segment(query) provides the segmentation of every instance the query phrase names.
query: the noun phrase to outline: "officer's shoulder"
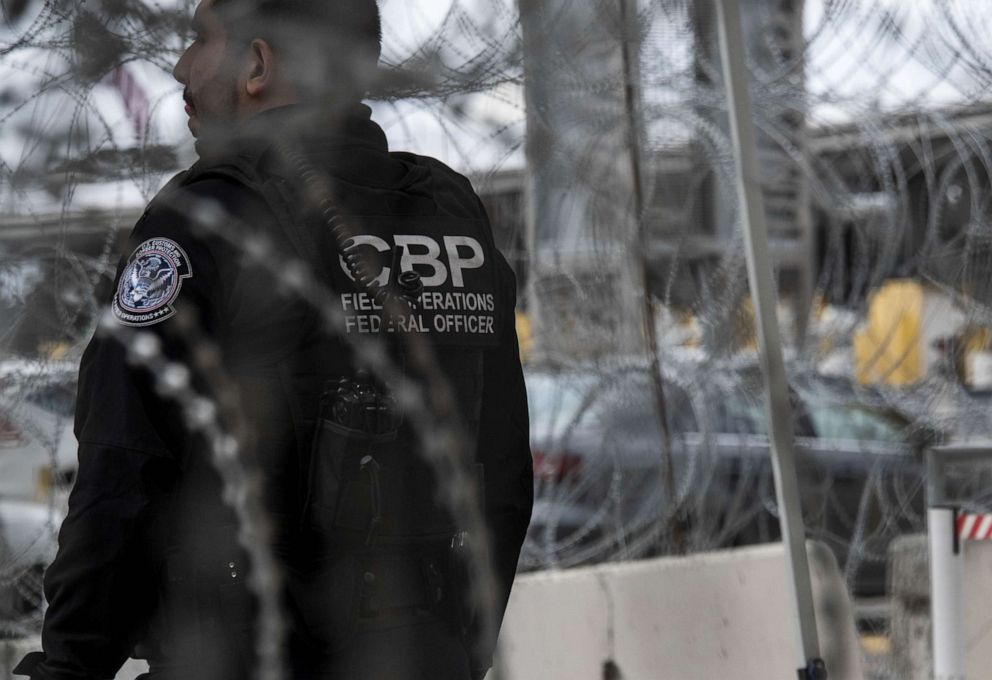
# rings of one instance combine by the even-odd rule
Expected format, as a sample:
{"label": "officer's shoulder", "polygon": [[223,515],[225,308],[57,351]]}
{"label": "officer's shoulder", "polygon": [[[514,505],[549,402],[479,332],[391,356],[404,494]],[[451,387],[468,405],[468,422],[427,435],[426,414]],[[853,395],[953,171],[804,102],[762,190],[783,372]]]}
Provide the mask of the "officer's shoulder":
{"label": "officer's shoulder", "polygon": [[486,216],[480,199],[471,182],[467,177],[436,158],[405,152],[392,152],[393,157],[425,167],[431,171],[432,183],[437,198],[441,202],[446,203],[464,216],[481,218]]}
{"label": "officer's shoulder", "polygon": [[427,167],[434,173],[461,185],[468,190],[472,190],[472,186],[469,180],[463,175],[455,170],[445,163],[434,157],[405,152],[398,151],[390,153],[396,158]]}
{"label": "officer's shoulder", "polygon": [[224,248],[224,230],[237,229],[236,225],[252,212],[254,200],[251,190],[232,181],[222,178],[206,177],[186,185],[179,176],[177,181],[169,182],[150,203],[135,225],[128,240],[131,249],[151,239],[167,239],[178,244],[184,249],[216,251]]}
{"label": "officer's shoulder", "polygon": [[204,174],[191,181],[184,182],[174,188],[173,204],[182,207],[192,208],[213,205],[220,206],[231,212],[248,214],[265,202],[256,190],[229,176],[217,174]]}
{"label": "officer's shoulder", "polygon": [[190,182],[169,182],[150,203],[142,217],[139,226],[156,227],[166,224],[199,232],[208,231],[215,223],[246,218],[259,215],[258,210],[266,204],[252,189],[230,178],[218,176],[205,176]]}

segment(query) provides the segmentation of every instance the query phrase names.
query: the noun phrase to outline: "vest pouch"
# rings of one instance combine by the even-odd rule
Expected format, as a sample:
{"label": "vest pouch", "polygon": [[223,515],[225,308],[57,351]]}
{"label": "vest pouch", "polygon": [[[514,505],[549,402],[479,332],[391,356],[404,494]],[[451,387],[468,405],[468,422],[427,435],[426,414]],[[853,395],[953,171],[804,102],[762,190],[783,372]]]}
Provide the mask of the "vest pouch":
{"label": "vest pouch", "polygon": [[[375,532],[377,518],[380,514],[377,501],[379,494],[379,460],[392,458],[398,436],[395,430],[380,434],[372,434],[323,418],[319,422],[312,449],[308,479],[307,500],[304,510],[304,522],[319,535],[329,536],[343,530],[354,532]],[[355,516],[355,507],[368,508],[361,516]]]}

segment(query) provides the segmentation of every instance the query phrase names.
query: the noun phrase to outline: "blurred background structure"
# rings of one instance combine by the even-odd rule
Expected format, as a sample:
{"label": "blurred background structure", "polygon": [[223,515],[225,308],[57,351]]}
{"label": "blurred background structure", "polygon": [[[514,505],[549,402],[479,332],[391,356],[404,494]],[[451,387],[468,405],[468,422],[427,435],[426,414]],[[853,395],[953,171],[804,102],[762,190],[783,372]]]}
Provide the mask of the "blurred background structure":
{"label": "blurred background structure", "polygon": [[[470,177],[487,205],[499,245],[518,274],[520,333],[530,394],[537,505],[520,572],[680,555],[775,541],[778,527],[733,170],[727,111],[711,0],[380,0],[386,25],[383,73],[370,101],[394,148],[435,155]],[[984,0],[748,0],[742,3],[756,128],[799,446],[803,503],[809,536],[828,545],[844,576],[870,677],[907,678],[900,634],[906,607],[893,601],[892,559],[905,536],[926,532],[924,450],[940,442],[972,442],[992,435],[992,63],[992,14]],[[2,0],[0,31],[0,636],[36,635],[41,618],[40,575],[50,557],[75,463],[71,427],[75,366],[106,302],[123,241],[147,202],[170,176],[195,159],[171,67],[187,40],[192,0]],[[962,482],[965,507],[978,513],[991,509],[990,470],[977,469]]]}

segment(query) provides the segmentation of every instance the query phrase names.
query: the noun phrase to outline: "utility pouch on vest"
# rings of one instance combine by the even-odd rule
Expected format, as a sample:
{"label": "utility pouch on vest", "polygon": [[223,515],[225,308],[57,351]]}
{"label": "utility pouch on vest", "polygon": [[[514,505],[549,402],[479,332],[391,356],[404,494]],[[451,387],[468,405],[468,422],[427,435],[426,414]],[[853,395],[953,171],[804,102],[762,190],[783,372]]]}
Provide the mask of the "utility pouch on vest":
{"label": "utility pouch on vest", "polygon": [[330,536],[347,531],[352,542],[364,532],[364,544],[371,546],[375,542],[384,517],[382,467],[381,461],[394,462],[399,423],[393,401],[364,376],[354,379],[342,379],[325,393],[311,451],[304,519],[319,535]]}
{"label": "utility pouch on vest", "polygon": [[366,376],[360,375],[332,383],[323,400],[311,450],[306,501],[302,520],[320,541],[340,545],[372,547],[447,541],[456,531],[452,518],[438,501],[433,470],[416,454],[414,433],[402,423],[391,396]]}
{"label": "utility pouch on vest", "polygon": [[[324,398],[311,450],[307,493],[303,521],[317,536],[329,542],[364,547],[432,544],[446,547],[454,542],[459,530],[455,520],[439,500],[434,470],[417,454],[414,432],[402,423],[392,399],[365,376],[335,382]],[[482,465],[476,465],[476,473],[481,490]]]}
{"label": "utility pouch on vest", "polygon": [[366,533],[365,544],[374,544],[382,519],[382,483],[380,477],[381,468],[378,459],[391,450],[396,440],[396,431],[374,436],[327,419],[321,419],[315,436],[309,472],[308,499],[306,506],[306,521],[320,534],[327,536],[343,531]]}

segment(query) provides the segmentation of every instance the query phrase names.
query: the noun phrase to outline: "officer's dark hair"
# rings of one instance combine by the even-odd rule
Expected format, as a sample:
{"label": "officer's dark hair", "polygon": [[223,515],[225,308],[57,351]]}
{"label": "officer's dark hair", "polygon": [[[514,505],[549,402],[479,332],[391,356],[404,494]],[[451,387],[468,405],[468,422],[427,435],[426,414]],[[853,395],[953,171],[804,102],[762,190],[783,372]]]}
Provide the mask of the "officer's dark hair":
{"label": "officer's dark hair", "polygon": [[290,74],[303,97],[311,99],[345,94],[356,97],[364,95],[374,74],[381,52],[382,33],[380,16],[377,0],[214,0],[212,7],[221,15],[230,45],[246,44],[256,38],[264,39],[278,56],[289,66]]}

